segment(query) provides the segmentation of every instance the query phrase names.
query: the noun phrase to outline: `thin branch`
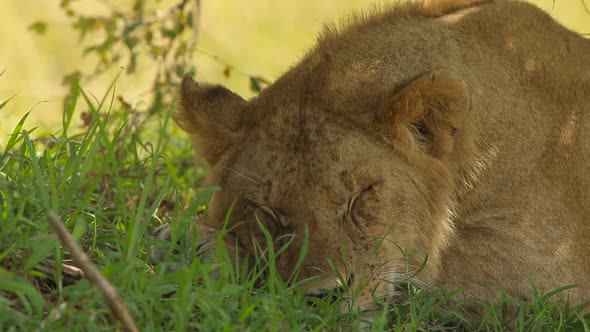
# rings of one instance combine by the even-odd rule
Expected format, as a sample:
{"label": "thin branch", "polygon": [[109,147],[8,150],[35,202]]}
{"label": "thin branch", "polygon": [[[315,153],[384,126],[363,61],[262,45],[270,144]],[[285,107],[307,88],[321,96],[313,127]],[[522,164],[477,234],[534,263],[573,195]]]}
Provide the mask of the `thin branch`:
{"label": "thin branch", "polygon": [[55,230],[62,244],[69,249],[73,259],[80,267],[83,271],[87,279],[99,289],[108,302],[110,308],[115,317],[121,321],[124,326],[128,331],[135,332],[139,331],[134,321],[116,290],[102,275],[98,269],[75,240],[59,218],[53,212],[49,212],[48,217],[50,224]]}
{"label": "thin branch", "polygon": [[182,1],[176,4],[169,8],[165,11],[158,11],[153,15],[144,19],[141,23],[148,25],[155,23],[164,19],[170,16],[176,12],[178,12],[176,11],[182,12],[188,1],[189,0],[182,0]]}
{"label": "thin branch", "polygon": [[189,51],[189,55],[193,55],[195,47],[198,45],[199,37],[200,37],[201,21],[202,4],[201,0],[194,0],[194,7],[193,14],[194,12],[193,29],[193,37],[190,46]]}
{"label": "thin branch", "polygon": [[[62,283],[67,286],[72,285],[78,282],[79,280],[84,278],[84,272],[78,267],[62,263],[61,266]],[[55,261],[51,260],[45,260],[36,265],[34,269],[43,273],[48,276],[54,275],[58,269]]]}
{"label": "thin branch", "polygon": [[236,72],[241,75],[250,78],[255,78],[262,82],[263,83],[269,85],[271,82],[267,79],[261,76],[253,74],[251,74],[245,71],[235,67],[229,64],[229,62],[218,56],[208,51],[201,48],[197,47],[196,51],[223,65],[232,69],[232,71]]}

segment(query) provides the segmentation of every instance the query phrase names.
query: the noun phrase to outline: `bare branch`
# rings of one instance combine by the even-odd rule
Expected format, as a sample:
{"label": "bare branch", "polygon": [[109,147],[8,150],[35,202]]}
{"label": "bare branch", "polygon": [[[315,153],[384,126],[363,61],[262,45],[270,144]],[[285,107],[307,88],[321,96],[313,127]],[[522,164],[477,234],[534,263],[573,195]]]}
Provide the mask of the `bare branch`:
{"label": "bare branch", "polygon": [[128,311],[119,295],[115,289],[102,275],[95,265],[76,241],[59,218],[53,212],[49,212],[48,217],[50,224],[55,230],[62,244],[69,249],[73,259],[83,271],[87,279],[99,289],[108,302],[109,306],[115,317],[121,321],[124,326],[128,331],[135,332],[139,331],[134,321]]}
{"label": "bare branch", "polygon": [[194,5],[194,10],[193,33],[193,37],[190,46],[189,54],[192,55],[196,46],[198,43],[200,35],[201,17],[202,8],[202,4],[201,0],[194,0],[195,4]]}

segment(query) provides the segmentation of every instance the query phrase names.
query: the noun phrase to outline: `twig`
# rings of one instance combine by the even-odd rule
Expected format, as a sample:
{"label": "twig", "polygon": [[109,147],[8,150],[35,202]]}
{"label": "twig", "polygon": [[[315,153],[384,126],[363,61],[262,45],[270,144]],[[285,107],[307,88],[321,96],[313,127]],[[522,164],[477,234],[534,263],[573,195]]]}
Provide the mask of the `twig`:
{"label": "twig", "polygon": [[200,35],[201,17],[202,8],[201,5],[201,0],[193,0],[195,1],[194,6],[194,11],[193,9],[194,14],[193,31],[193,36],[192,40],[190,44],[189,53],[192,57],[195,48],[198,43]]}
{"label": "twig", "polygon": [[[62,263],[61,268],[62,282],[64,286],[72,285],[78,282],[79,280],[84,278],[84,272],[78,267]],[[52,260],[45,260],[36,265],[34,269],[45,274],[45,275],[50,276],[54,274],[57,270],[56,262]]]}
{"label": "twig", "polygon": [[183,0],[178,3],[174,5],[167,10],[163,12],[157,12],[153,15],[144,19],[141,24],[149,25],[157,22],[169,16],[178,11],[182,12],[188,1],[189,0]]}
{"label": "twig", "polygon": [[250,78],[255,78],[261,82],[268,85],[272,82],[271,81],[261,76],[249,73],[233,66],[229,64],[229,62],[218,56],[208,51],[198,47],[197,46],[196,51],[225,66],[228,67],[232,68],[233,71],[236,72],[241,75]]}
{"label": "twig", "polygon": [[[79,268],[75,266],[65,263],[71,261],[64,259],[61,264],[62,283],[65,285],[71,285],[84,278],[84,272]],[[56,261],[49,259],[45,259],[37,264],[34,268],[34,270],[41,272],[49,278],[56,273],[58,269]],[[25,255],[22,250],[16,248],[12,253],[17,260],[24,260]]]}
{"label": "twig", "polygon": [[67,229],[59,218],[53,212],[49,212],[48,217],[50,224],[55,230],[62,244],[69,249],[73,259],[80,267],[83,271],[87,279],[99,289],[108,302],[109,306],[115,317],[121,321],[124,326],[128,331],[135,332],[139,331],[134,321],[128,311],[119,295],[115,289],[102,275],[95,265],[89,258]]}

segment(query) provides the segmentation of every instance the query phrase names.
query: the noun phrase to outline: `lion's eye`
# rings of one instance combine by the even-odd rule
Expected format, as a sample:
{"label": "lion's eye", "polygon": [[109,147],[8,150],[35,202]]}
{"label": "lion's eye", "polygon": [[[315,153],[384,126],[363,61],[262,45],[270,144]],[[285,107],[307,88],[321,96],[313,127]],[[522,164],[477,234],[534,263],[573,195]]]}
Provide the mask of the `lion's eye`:
{"label": "lion's eye", "polygon": [[264,212],[263,213],[272,218],[275,223],[277,224],[277,226],[281,228],[288,227],[288,225],[286,217],[279,211],[270,207],[261,205],[261,206],[257,207]]}
{"label": "lion's eye", "polygon": [[259,206],[260,211],[261,210],[268,215],[277,222],[279,222],[279,215],[272,209],[266,206]]}
{"label": "lion's eye", "polygon": [[347,213],[350,215],[352,215],[353,210],[354,206],[355,203],[358,196],[359,195],[354,195],[356,196],[351,197],[348,202],[347,205]]}
{"label": "lion's eye", "polygon": [[375,184],[372,184],[366,187],[357,194],[350,198],[347,204],[347,213],[349,217],[353,222],[354,223],[358,225],[356,218],[359,211],[355,211],[359,208],[359,202],[363,201],[366,197],[369,194],[374,190]]}
{"label": "lion's eye", "polygon": [[[259,204],[253,200],[247,200],[247,207],[251,209],[260,217],[265,216],[270,218],[279,226],[285,227],[286,223],[285,218],[278,212],[276,210],[264,205]],[[261,211],[257,214],[256,211]]]}

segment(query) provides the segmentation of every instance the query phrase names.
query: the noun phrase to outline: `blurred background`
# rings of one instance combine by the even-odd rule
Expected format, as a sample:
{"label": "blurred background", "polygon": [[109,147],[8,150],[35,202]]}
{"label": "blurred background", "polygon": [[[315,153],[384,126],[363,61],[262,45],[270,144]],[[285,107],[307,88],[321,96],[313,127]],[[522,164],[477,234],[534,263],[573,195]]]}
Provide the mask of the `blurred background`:
{"label": "blurred background", "polygon": [[[41,131],[52,131],[60,128],[65,95],[70,91],[63,77],[80,78],[79,84],[92,98],[101,99],[118,74],[116,90],[125,103],[138,110],[147,110],[155,89],[154,78],[158,71],[177,71],[177,77],[160,76],[158,84],[177,81],[183,72],[196,71],[197,79],[224,84],[245,97],[251,97],[264,82],[271,82],[298,60],[313,43],[324,22],[332,22],[350,11],[369,7],[375,0],[250,0],[202,0],[197,16],[188,6],[195,6],[196,0],[183,1],[179,0],[10,0],[3,1],[0,25],[0,73],[0,103],[14,96],[8,105],[0,110],[0,147],[22,116],[32,109],[26,128],[38,126]],[[168,28],[174,29],[174,12],[181,4],[188,7],[179,10],[185,16],[176,19],[193,26],[199,23],[198,40],[191,40],[194,30],[178,45],[195,47],[181,65],[174,63],[174,67],[158,67],[158,59],[162,60],[168,44],[155,41],[148,51],[134,46],[138,39],[152,38],[152,32],[133,26],[137,19],[148,20],[162,36],[153,38],[166,39]],[[582,33],[590,33],[590,15],[583,0],[530,0],[568,27]],[[122,41],[112,40],[112,45],[104,42],[110,33],[116,36],[127,33],[134,38]],[[136,53],[133,73],[127,73],[131,60],[125,52]],[[99,53],[99,47],[121,48],[120,54],[110,50]],[[123,18],[128,12],[137,16],[133,19]],[[102,64],[104,70],[95,71]]]}

